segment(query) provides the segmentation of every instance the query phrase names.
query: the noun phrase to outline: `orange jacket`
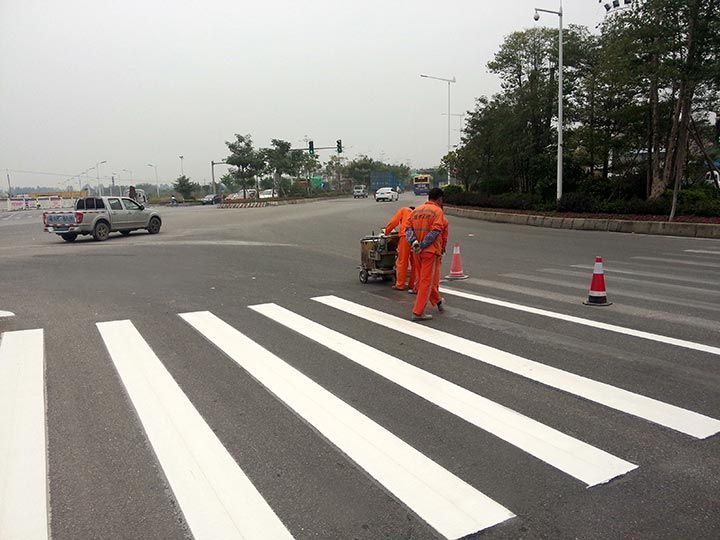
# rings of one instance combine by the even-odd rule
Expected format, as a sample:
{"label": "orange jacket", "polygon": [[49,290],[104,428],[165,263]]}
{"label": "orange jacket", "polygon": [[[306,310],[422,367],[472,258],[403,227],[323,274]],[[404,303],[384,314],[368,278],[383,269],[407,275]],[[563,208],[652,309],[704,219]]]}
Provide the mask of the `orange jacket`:
{"label": "orange jacket", "polygon": [[408,225],[408,219],[412,212],[412,210],[408,207],[401,207],[391,219],[385,227],[386,234],[390,234],[395,228],[399,226],[398,232],[401,237],[405,236],[406,229]]}
{"label": "orange jacket", "polygon": [[429,232],[434,230],[439,232],[439,234],[433,243],[423,250],[440,256],[445,250],[448,237],[448,223],[440,206],[433,201],[429,201],[414,210],[411,214],[409,219],[408,228],[412,228],[416,239],[421,242]]}

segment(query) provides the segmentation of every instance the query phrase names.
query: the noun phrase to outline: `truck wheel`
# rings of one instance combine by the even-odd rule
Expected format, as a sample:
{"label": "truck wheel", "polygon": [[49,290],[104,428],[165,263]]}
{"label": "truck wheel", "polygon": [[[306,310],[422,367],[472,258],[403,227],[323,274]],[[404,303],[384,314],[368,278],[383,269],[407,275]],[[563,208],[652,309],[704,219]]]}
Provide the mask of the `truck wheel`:
{"label": "truck wheel", "polygon": [[366,284],[368,281],[369,275],[368,271],[364,269],[359,272],[359,279],[361,283]]}
{"label": "truck wheel", "polygon": [[120,233],[125,236],[130,236],[128,235],[132,232],[129,230],[121,230]]}
{"label": "truck wheel", "polygon": [[147,230],[149,234],[155,234],[159,233],[161,227],[161,223],[160,219],[156,217],[152,217],[149,222],[148,225]]}
{"label": "truck wheel", "polygon": [[68,242],[73,242],[77,239],[77,234],[75,233],[65,233],[60,235],[64,241]]}
{"label": "truck wheel", "polygon": [[97,241],[104,241],[108,239],[110,231],[110,229],[107,223],[103,221],[99,221],[95,226],[93,232],[93,238]]}

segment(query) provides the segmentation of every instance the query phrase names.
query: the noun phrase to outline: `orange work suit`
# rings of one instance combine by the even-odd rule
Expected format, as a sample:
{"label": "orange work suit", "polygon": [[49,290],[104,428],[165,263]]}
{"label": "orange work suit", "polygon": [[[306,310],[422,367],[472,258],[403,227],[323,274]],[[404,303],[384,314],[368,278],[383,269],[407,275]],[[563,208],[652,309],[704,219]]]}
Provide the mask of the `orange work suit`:
{"label": "orange work suit", "polygon": [[429,201],[413,211],[409,219],[408,228],[412,230],[416,240],[422,243],[425,237],[432,231],[437,231],[438,235],[432,244],[423,249],[416,257],[419,267],[416,273],[416,285],[417,295],[413,310],[414,315],[419,316],[423,314],[428,300],[435,306],[440,302],[439,285],[441,258],[446,248],[448,233],[448,223],[440,206],[435,201]]}
{"label": "orange work suit", "polygon": [[411,270],[408,288],[413,290],[415,283],[416,265],[414,262],[410,265],[411,257],[411,249],[405,237],[407,227],[412,210],[406,206],[398,210],[385,227],[386,234],[388,234],[396,228],[398,228],[399,235],[398,246],[398,250],[396,262],[396,280],[395,287],[404,291],[409,265]]}

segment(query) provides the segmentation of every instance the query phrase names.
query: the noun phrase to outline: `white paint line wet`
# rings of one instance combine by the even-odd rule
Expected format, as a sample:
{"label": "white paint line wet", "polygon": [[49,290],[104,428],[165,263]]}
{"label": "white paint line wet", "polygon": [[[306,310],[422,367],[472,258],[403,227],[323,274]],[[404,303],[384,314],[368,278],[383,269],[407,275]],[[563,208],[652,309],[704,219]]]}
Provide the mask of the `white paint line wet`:
{"label": "white paint line wet", "polygon": [[703,267],[710,268],[720,268],[720,264],[707,262],[703,262],[692,260],[687,260],[677,259],[665,257],[656,257],[636,256],[631,259],[640,260],[658,262],[665,264],[673,264],[693,266]]}
{"label": "white paint line wet", "polygon": [[131,322],[131,320],[97,323],[98,329],[147,436],[193,535],[195,540],[293,538],[205,421]]}
{"label": "white paint line wet", "polygon": [[227,355],[281,401],[312,426],[324,437],[438,532],[448,538],[459,538],[495,525],[514,516],[511,512],[448,471],[385,429],[237,330],[209,312],[193,312],[179,315],[187,322]]}
{"label": "white paint line wet", "polygon": [[604,483],[633,469],[637,466],[534,420],[511,409],[483,397],[444,379],[274,304],[264,304],[249,307],[274,321],[318,343],[406,389],[447,411],[511,444],[590,486]]}
{"label": "white paint line wet", "polygon": [[720,420],[716,419],[610,385],[534,361],[457,336],[436,329],[426,324],[419,324],[333,296],[322,296],[313,300],[391,329],[480,361],[549,386],[698,438],[705,438],[720,432]]}
{"label": "white paint line wet", "polygon": [[7,317],[14,317],[14,313],[13,312],[0,310],[0,318]]}
{"label": "white paint line wet", "polygon": [[591,327],[658,342],[717,355],[720,355],[720,348],[708,345],[652,333],[611,324],[532,307],[495,299],[444,287],[440,287],[440,292],[450,295],[511,309]]}
{"label": "white paint line wet", "polygon": [[48,526],[47,469],[46,445],[43,329],[4,332],[0,338],[0,539],[5,540],[45,540],[49,537]]}
{"label": "white paint line wet", "polygon": [[683,251],[689,253],[703,254],[720,255],[720,251],[708,250],[699,250],[687,249]]}
{"label": "white paint line wet", "polygon": [[[611,269],[605,268],[605,275],[623,274],[647,277],[652,278],[683,282],[701,285],[718,285],[718,281],[698,279],[693,277],[681,276],[677,274],[668,274],[649,272],[638,270],[622,270],[614,267]],[[592,270],[593,266],[585,265],[569,265],[573,268]],[[715,294],[720,294],[720,291],[709,291]],[[666,285],[664,284],[656,283],[656,285]],[[613,264],[622,264],[617,262]],[[540,271],[546,271],[544,269]]]}

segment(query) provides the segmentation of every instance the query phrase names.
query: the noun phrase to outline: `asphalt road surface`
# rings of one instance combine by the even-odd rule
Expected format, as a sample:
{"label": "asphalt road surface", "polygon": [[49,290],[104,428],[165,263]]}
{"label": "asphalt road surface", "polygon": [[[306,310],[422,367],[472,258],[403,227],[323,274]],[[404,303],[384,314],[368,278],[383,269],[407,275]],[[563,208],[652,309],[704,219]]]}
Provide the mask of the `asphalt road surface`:
{"label": "asphalt road surface", "polygon": [[[460,538],[719,538],[720,532],[720,246],[718,241],[534,228],[450,218],[450,242],[460,242],[467,280],[443,284],[447,311],[422,325],[409,322],[413,297],[382,282],[358,282],[359,238],[381,228],[399,205],[422,202],[408,193],[397,204],[348,199],[279,207],[222,210],[215,208],[163,208],[163,229],[157,237],[138,232],[99,243],[84,238],[71,245],[42,231],[39,213],[0,214],[0,316],[0,332],[0,537],[29,539],[164,538]],[[595,255],[604,256],[610,307],[584,307]]]}

